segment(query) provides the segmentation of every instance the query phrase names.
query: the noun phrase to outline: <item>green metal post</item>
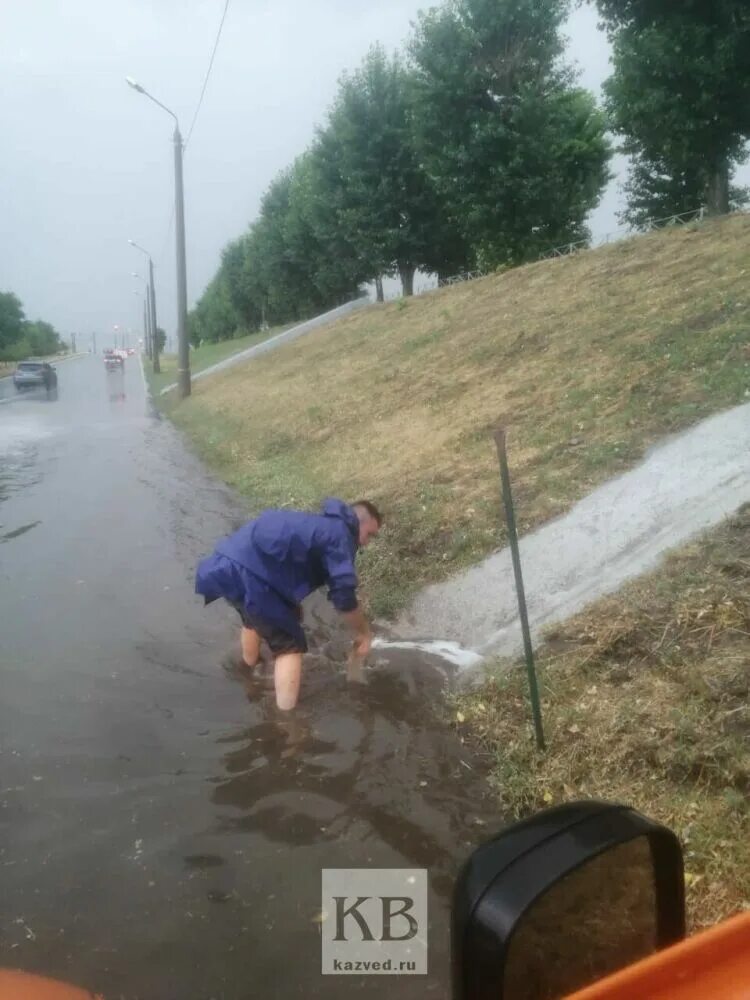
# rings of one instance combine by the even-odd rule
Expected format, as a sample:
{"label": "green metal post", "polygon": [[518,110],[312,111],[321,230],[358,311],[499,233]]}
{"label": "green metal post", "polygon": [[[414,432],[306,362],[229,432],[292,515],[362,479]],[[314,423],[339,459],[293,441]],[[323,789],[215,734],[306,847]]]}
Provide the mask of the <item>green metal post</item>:
{"label": "green metal post", "polygon": [[513,566],[529,686],[536,741],[539,750],[546,750],[537,681],[521,566],[518,540],[506,448],[506,428],[499,428],[494,435],[499,459],[504,506]]}

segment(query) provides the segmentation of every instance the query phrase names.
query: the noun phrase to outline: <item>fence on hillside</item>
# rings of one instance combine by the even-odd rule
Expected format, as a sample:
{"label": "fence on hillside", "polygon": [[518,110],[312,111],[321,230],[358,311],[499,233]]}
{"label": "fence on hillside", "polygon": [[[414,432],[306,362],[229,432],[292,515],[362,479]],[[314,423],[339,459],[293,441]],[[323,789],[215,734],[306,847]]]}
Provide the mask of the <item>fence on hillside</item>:
{"label": "fence on hillside", "polygon": [[706,209],[702,207],[696,210],[649,221],[643,228],[635,230],[631,227],[623,227],[610,233],[605,234],[593,241],[589,240],[584,240],[573,242],[549,249],[538,256],[540,260],[569,256],[582,250],[593,249],[611,242],[660,229],[667,228],[671,226],[686,225],[692,222],[702,222],[706,216]]}
{"label": "fence on hillside", "polygon": [[[539,254],[539,261],[566,257],[585,250],[594,249],[613,242],[673,226],[684,226],[694,222],[702,222],[709,217],[705,206],[695,210],[651,220],[641,228],[623,227],[603,235],[593,240],[583,240],[568,243],[552,248]],[[476,269],[436,280],[432,281],[415,288],[414,295],[418,296],[439,287],[445,287],[481,278],[492,272]],[[385,295],[386,302],[403,297],[398,290]]]}
{"label": "fence on hillside", "polygon": [[477,270],[462,272],[456,275],[444,278],[438,279],[438,287],[445,287],[486,276],[487,272],[478,268]]}

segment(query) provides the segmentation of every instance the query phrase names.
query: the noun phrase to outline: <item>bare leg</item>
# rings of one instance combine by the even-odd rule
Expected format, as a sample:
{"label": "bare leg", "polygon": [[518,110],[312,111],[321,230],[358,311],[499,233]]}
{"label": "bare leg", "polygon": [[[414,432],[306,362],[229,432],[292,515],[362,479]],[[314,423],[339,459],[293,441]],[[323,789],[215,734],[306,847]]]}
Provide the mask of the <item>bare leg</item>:
{"label": "bare leg", "polygon": [[241,645],[242,657],[245,665],[251,668],[255,666],[258,662],[260,657],[260,638],[257,632],[243,626],[241,632]]}
{"label": "bare leg", "polygon": [[279,709],[288,712],[296,706],[300,688],[302,665],[302,653],[292,652],[278,655],[275,661],[275,680],[276,702]]}
{"label": "bare leg", "polygon": [[367,685],[368,681],[364,671],[364,658],[360,657],[352,650],[347,663],[347,681],[350,683],[355,683],[363,685]]}

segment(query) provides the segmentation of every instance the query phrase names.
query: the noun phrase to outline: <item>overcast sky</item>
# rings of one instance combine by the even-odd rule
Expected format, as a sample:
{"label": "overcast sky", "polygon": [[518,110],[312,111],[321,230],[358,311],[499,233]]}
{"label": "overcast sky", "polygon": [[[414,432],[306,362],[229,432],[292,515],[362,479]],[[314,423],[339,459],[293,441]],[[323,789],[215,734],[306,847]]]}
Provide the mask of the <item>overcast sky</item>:
{"label": "overcast sky", "polygon": [[[46,318],[65,334],[111,331],[114,324],[139,330],[142,307],[131,271],[144,273],[145,259],[126,243],[129,237],[147,247],[155,258],[159,322],[172,334],[175,326],[172,145],[170,117],[124,84],[126,74],[135,78],[178,115],[184,135],[188,133],[225,0],[0,0],[0,289],[18,293],[30,319]],[[185,156],[186,217],[189,302],[193,303],[217,268],[221,247],[244,230],[257,212],[260,197],[274,175],[306,147],[331,102],[340,72],[356,66],[370,45],[379,40],[391,49],[402,43],[418,10],[430,4],[422,0],[232,0],[207,92]],[[583,83],[596,91],[608,72],[608,50],[591,8],[578,10],[569,24],[570,55],[580,65]],[[615,183],[591,221],[597,235],[616,228],[617,192]]]}

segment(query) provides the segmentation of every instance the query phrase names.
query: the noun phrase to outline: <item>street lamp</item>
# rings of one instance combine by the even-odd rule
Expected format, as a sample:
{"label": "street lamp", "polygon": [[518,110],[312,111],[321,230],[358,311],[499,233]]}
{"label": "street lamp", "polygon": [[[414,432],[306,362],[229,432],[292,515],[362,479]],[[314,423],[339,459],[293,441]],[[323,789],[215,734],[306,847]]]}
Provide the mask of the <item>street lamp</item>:
{"label": "street lamp", "polygon": [[186,252],[185,247],[183,176],[183,145],[177,117],[172,111],[154,97],[132,78],[126,77],[127,84],[139,93],[146,96],[171,116],[175,123],[174,136],[175,212],[177,282],[177,327],[178,349],[178,391],[181,398],[187,397],[191,391],[191,384],[187,322]]}
{"label": "street lamp", "polygon": [[[150,309],[149,304],[149,287],[146,283],[145,290],[145,294],[136,289],[133,290],[135,295],[143,299],[143,343],[144,349],[148,358],[152,358],[151,341]],[[131,272],[134,277],[143,279],[135,272]]]}
{"label": "street lamp", "polygon": [[129,238],[128,243],[141,252],[148,258],[149,266],[149,278],[147,287],[149,294],[150,324],[151,330],[151,347],[149,354],[153,362],[153,370],[156,375],[160,372],[159,355],[159,346],[157,328],[155,297],[155,288],[152,258],[148,251]]}

